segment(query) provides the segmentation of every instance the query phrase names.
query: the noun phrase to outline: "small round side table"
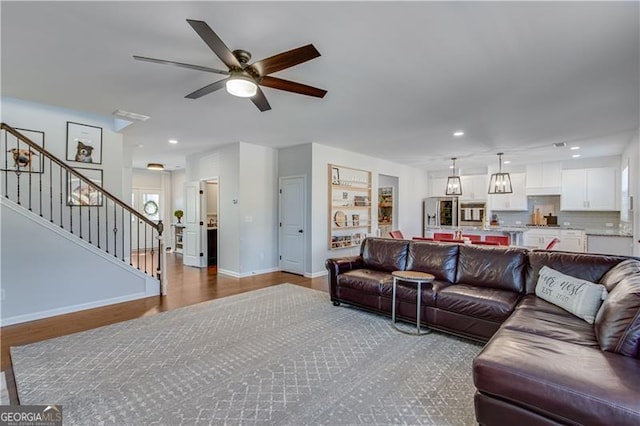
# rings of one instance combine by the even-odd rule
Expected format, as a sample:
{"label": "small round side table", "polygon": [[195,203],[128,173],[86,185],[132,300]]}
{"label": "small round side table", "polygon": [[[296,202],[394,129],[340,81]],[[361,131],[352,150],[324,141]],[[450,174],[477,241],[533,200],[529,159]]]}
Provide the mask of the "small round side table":
{"label": "small round side table", "polygon": [[[392,324],[397,330],[407,334],[416,335],[420,335],[429,334],[430,330],[421,333],[420,317],[421,307],[421,288],[423,283],[426,284],[432,283],[435,277],[431,274],[417,271],[395,271],[391,273],[393,277],[392,298]],[[415,334],[401,329],[396,325],[396,296],[397,280],[401,280],[407,282],[417,284],[416,319],[416,325],[417,329]]]}

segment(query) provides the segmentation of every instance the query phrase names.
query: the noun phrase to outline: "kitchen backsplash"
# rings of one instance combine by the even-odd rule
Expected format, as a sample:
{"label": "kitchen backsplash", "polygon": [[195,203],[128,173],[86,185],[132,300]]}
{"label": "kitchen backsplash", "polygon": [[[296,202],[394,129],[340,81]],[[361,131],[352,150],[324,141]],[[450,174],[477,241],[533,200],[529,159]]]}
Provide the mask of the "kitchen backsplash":
{"label": "kitchen backsplash", "polygon": [[[613,224],[613,228],[617,229],[620,224],[620,216],[619,212],[598,212],[560,211],[560,196],[528,196],[528,212],[499,211],[491,211],[492,215],[497,213],[499,224],[509,226],[521,225],[531,224],[535,207],[546,206],[542,208],[547,209],[551,208],[558,217],[557,224],[562,226],[568,221],[570,227],[589,229],[595,229],[606,228],[608,223]],[[542,214],[547,214],[546,209]]]}

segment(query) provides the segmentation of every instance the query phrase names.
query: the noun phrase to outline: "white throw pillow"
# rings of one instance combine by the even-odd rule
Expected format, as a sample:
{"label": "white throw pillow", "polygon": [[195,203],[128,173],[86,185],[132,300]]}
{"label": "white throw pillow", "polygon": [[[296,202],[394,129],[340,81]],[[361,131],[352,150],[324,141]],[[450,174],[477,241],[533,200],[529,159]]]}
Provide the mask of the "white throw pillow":
{"label": "white throw pillow", "polygon": [[601,305],[607,294],[606,288],[602,284],[597,284],[584,280],[563,274],[547,266],[543,266],[540,271],[535,291],[536,296],[560,307],[591,324],[593,324],[597,313]]}

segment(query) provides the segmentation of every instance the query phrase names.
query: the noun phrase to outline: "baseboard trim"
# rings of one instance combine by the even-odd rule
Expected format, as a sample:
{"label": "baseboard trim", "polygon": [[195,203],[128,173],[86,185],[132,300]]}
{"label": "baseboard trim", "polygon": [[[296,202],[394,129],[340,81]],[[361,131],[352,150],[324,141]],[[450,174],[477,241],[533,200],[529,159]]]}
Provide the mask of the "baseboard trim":
{"label": "baseboard trim", "polygon": [[317,278],[328,275],[328,271],[325,270],[325,271],[316,272],[312,273],[306,273],[305,272],[304,277],[309,278]]}
{"label": "baseboard trim", "polygon": [[120,303],[126,302],[159,295],[159,289],[156,289],[150,293],[148,288],[146,292],[140,292],[129,295],[122,296],[85,303],[61,307],[59,308],[10,317],[0,320],[0,326],[2,327],[51,317],[80,311]]}
{"label": "baseboard trim", "polygon": [[224,269],[218,269],[218,274],[227,275],[236,278],[243,278],[258,275],[276,272],[280,271],[280,268],[276,267],[271,268],[243,273],[239,273],[235,271],[232,271]]}

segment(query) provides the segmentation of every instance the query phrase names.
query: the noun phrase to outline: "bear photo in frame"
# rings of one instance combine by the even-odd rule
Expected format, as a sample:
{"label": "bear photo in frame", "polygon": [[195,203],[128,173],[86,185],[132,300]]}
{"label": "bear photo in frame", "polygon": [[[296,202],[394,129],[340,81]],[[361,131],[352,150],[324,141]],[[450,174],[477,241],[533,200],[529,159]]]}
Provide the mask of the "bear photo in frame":
{"label": "bear photo in frame", "polygon": [[102,128],[73,122],[67,122],[67,138],[66,157],[67,161],[73,161],[82,163],[97,164],[102,164]]}

